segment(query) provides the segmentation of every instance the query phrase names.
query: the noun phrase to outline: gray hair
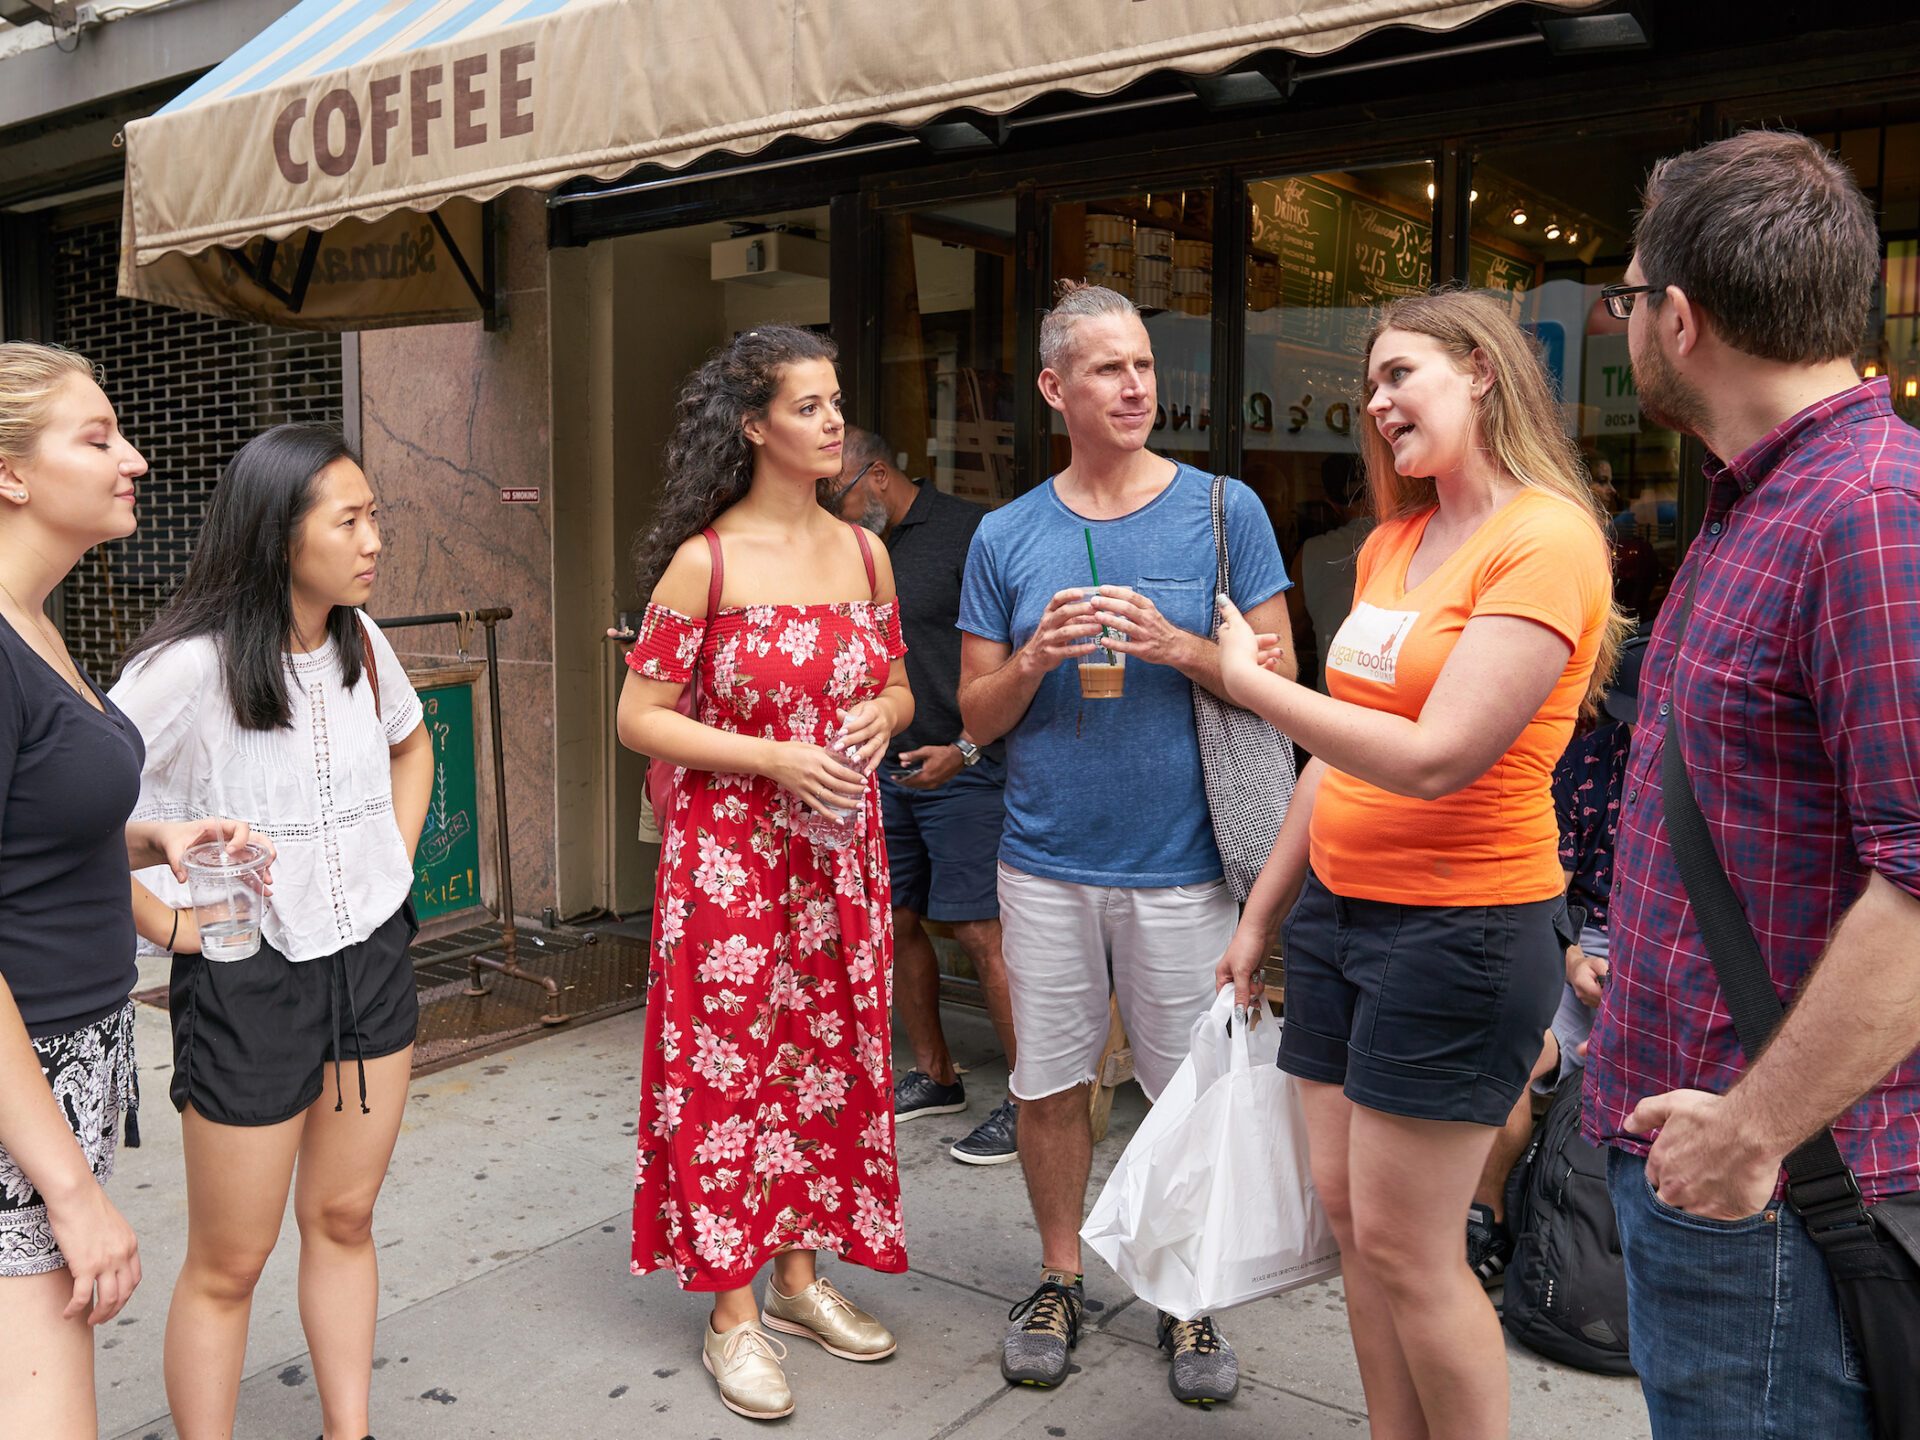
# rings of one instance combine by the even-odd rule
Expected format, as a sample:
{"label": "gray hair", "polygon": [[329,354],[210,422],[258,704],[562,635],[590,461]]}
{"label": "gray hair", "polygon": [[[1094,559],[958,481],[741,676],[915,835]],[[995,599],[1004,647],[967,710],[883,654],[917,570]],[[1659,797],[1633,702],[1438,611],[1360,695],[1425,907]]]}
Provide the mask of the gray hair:
{"label": "gray hair", "polygon": [[1109,316],[1139,316],[1140,311],[1130,298],[1103,286],[1062,281],[1058,289],[1054,307],[1045,313],[1041,321],[1039,344],[1042,367],[1060,373],[1073,356],[1072,334],[1079,320]]}
{"label": "gray hair", "polygon": [[1649,176],[1634,233],[1635,253],[1648,284],[1678,287],[1708,314],[1724,341],[1746,354],[1785,363],[1812,364],[1853,354],[1866,330],[1880,267],[1878,234],[1872,209],[1849,170],[1825,148],[1800,134],[1753,130],[1659,162]]}
{"label": "gray hair", "polygon": [[[855,471],[877,460],[892,463],[894,452],[885,438],[876,432],[849,424],[843,428],[842,474]],[[830,484],[837,487],[840,482],[836,477]]]}

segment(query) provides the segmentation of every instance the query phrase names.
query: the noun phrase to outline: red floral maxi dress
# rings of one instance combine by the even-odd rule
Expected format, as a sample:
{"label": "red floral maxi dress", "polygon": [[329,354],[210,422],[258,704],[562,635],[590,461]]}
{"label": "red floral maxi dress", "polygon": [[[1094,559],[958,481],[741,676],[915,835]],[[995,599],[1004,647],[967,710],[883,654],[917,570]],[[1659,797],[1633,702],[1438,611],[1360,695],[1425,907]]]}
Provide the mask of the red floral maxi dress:
{"label": "red floral maxi dress", "polygon": [[[671,1266],[684,1290],[717,1291],[745,1286],[770,1255],[788,1248],[824,1250],[885,1273],[906,1270],[890,1078],[892,947],[889,875],[876,786],[869,780],[853,843],[837,850],[815,844],[792,826],[798,800],[763,776],[683,771],[663,822],[639,1118],[632,1269],[636,1275]],[[699,720],[735,733],[826,744],[846,708],[883,690],[892,660],[904,653],[895,604],[723,607],[708,625],[652,604],[627,664],[647,679],[685,683],[699,661]]]}

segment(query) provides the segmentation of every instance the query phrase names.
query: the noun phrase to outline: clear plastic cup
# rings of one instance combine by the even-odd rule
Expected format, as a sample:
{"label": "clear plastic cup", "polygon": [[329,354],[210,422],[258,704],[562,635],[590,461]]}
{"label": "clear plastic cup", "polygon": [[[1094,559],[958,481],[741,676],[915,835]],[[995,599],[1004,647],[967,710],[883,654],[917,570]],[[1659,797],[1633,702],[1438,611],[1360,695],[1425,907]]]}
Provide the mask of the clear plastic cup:
{"label": "clear plastic cup", "polygon": [[200,844],[186,851],[185,862],[204,957],[210,961],[230,962],[247,958],[259,951],[269,855],[266,847],[249,841],[230,853],[224,840]]}
{"label": "clear plastic cup", "polygon": [[1082,699],[1087,700],[1121,698],[1124,692],[1125,668],[1126,655],[1121,652],[1097,648],[1080,662],[1078,669]]}

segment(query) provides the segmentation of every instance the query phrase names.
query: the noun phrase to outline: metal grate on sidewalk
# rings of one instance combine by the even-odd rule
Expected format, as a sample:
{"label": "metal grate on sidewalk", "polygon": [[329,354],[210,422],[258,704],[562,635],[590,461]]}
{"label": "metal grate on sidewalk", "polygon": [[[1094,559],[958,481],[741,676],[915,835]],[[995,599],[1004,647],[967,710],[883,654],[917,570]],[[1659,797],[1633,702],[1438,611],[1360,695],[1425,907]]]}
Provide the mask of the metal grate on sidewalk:
{"label": "metal grate on sidewalk", "polygon": [[415,982],[421,1011],[413,1065],[415,1073],[427,1073],[524,1041],[551,1029],[571,1027],[638,1007],[643,1003],[647,972],[647,939],[575,929],[539,930],[523,927],[518,930],[518,959],[524,970],[553,978],[561,988],[556,1008],[569,1019],[565,1027],[543,1024],[550,1002],[544,987],[484,969],[479,972],[489,993],[476,997],[466,993],[472,977],[468,959],[478,945],[482,956],[505,959],[499,924],[491,922],[414,943]]}

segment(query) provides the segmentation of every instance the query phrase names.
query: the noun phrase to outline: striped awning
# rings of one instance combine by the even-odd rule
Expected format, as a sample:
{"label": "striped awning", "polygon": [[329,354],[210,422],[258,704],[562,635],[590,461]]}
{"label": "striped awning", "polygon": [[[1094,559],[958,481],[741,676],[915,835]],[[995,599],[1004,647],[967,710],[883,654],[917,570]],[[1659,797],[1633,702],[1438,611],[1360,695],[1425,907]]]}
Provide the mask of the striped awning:
{"label": "striped awning", "polygon": [[[1004,114],[1050,91],[1108,95],[1157,70],[1215,73],[1263,50],[1324,54],[1386,25],[1451,30],[1510,0],[719,0],[305,0],[159,113],[129,125],[121,293],[182,307],[316,328],[356,328],[475,316],[484,281],[479,203],[514,185],[547,189],[579,176],[614,179],[644,162],[677,168],[716,150],[747,155],[785,135],[827,142],[874,121],[912,128],[959,107]],[[1555,0],[1555,9],[1589,9],[1603,0]]]}

